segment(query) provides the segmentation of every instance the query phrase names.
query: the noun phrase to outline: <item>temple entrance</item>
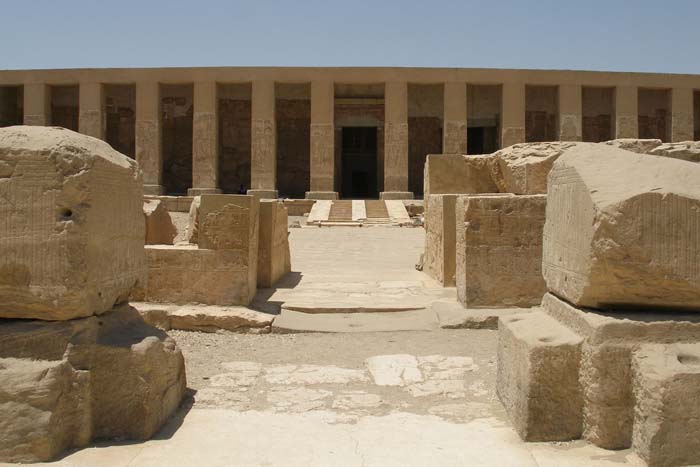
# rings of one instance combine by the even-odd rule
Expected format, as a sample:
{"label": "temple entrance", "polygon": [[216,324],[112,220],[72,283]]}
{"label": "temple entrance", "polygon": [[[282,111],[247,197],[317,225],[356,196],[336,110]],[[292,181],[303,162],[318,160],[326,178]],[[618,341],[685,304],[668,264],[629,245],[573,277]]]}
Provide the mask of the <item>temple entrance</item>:
{"label": "temple entrance", "polygon": [[342,132],[342,172],[341,197],[357,199],[378,198],[377,173],[377,127],[343,127]]}

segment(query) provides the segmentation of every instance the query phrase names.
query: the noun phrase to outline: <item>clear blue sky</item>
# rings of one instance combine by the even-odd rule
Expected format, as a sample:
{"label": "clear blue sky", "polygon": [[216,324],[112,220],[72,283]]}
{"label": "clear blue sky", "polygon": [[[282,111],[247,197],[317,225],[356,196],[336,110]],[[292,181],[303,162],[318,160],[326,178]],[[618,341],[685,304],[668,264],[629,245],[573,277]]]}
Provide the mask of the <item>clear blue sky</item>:
{"label": "clear blue sky", "polygon": [[247,1],[194,0],[0,0],[0,69],[96,67],[273,65],[280,66],[426,66],[567,69],[700,73],[700,0],[421,0],[327,0]]}

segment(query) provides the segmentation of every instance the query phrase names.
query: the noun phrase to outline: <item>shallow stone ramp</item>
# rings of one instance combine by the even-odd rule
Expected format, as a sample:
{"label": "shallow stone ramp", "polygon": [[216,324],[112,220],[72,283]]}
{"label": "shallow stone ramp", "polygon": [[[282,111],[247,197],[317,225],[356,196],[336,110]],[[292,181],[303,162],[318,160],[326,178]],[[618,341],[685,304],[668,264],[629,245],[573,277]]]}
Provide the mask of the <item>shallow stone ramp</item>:
{"label": "shallow stone ramp", "polygon": [[362,313],[323,313],[317,314],[294,311],[283,308],[281,313],[272,323],[272,333],[290,333],[311,332],[334,333],[382,332],[399,331],[429,331],[439,329],[439,323],[433,311],[429,309],[402,311]]}
{"label": "shallow stone ramp", "polygon": [[329,217],[332,205],[332,201],[328,200],[317,200],[314,204],[307,218],[307,224],[317,224],[324,221],[327,221]]}

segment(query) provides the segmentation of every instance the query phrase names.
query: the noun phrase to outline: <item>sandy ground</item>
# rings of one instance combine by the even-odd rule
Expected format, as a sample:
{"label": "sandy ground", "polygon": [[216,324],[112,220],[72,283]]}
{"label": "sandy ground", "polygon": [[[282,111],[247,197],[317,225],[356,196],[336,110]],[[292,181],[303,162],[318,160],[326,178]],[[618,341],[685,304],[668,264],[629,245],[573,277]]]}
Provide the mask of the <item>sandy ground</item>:
{"label": "sandy ground", "polygon": [[[49,465],[119,467],[346,465],[399,466],[413,465],[530,466],[601,466],[644,465],[630,450],[613,452],[599,449],[580,441],[568,443],[523,443],[510,426],[495,391],[497,331],[482,330],[439,330],[427,331],[333,334],[250,335],[221,332],[211,334],[179,331],[170,331],[185,355],[190,392],[178,413],[153,440],[145,442],[106,442],[72,453]],[[323,294],[336,289],[341,297],[367,299],[357,287],[376,292],[388,284],[401,289],[401,301],[417,291],[435,290],[435,283],[413,267],[423,247],[423,229],[377,228],[336,228],[290,229],[293,271],[278,288],[264,291],[261,297],[308,288]]]}

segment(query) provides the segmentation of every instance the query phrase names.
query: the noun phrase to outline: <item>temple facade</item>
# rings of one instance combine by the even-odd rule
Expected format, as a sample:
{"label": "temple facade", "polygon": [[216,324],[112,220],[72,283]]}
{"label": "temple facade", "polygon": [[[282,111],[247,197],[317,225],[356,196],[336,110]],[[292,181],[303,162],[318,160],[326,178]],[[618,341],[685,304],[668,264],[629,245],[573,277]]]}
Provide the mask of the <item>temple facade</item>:
{"label": "temple facade", "polygon": [[252,193],[265,198],[276,197],[320,199],[409,199],[423,195],[423,167],[427,154],[483,154],[521,142],[552,141],[579,141],[598,142],[619,138],[655,138],[669,142],[700,140],[700,75],[595,72],[433,68],[327,68],[230,67],[220,68],[24,70],[0,71],[0,127],[20,124],[60,126],[102,139],[140,163],[147,194],[195,195],[205,193]]}

